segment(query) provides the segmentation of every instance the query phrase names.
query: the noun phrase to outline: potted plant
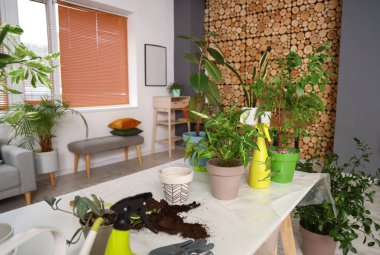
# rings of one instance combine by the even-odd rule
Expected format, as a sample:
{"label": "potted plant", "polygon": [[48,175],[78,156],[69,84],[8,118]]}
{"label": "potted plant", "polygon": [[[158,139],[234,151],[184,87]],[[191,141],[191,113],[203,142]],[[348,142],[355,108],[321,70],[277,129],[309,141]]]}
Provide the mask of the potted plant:
{"label": "potted plant", "polygon": [[274,182],[287,183],[292,182],[296,165],[300,155],[299,150],[287,146],[288,142],[295,138],[305,134],[307,126],[317,119],[319,112],[324,111],[324,105],[318,93],[324,90],[325,84],[329,82],[329,72],[323,68],[330,55],[328,51],[329,44],[325,43],[308,56],[305,70],[302,70],[303,63],[301,57],[295,52],[291,52],[283,58],[277,59],[278,75],[271,78],[268,82],[263,84],[261,96],[261,102],[258,110],[260,114],[267,111],[272,111],[271,125],[275,130],[277,134],[278,147],[269,148],[269,155],[272,160],[272,170],[273,174],[272,179]]}
{"label": "potted plant", "polygon": [[[305,255],[334,254],[336,246],[336,241],[340,243],[339,247],[345,255],[350,252],[357,253],[352,241],[358,238],[358,232],[361,232],[363,236],[363,245],[365,242],[369,246],[380,246],[380,225],[371,218],[371,213],[365,203],[374,203],[373,197],[375,192],[369,188],[376,183],[376,177],[362,171],[364,170],[371,154],[369,147],[357,139],[355,139],[360,155],[351,157],[345,164],[338,164],[339,157],[336,153],[331,153],[324,162],[320,172],[329,174],[331,182],[331,193],[335,207],[331,204],[326,202],[322,204],[303,206],[298,206],[295,212],[295,216],[300,219],[301,232],[303,240],[302,247]],[[306,162],[298,164],[297,170],[308,172],[314,172],[312,160],[307,160]],[[379,168],[377,176],[380,172]]]}
{"label": "potted plant", "polygon": [[191,143],[187,140],[185,159],[194,155],[194,164],[197,165],[201,159],[210,158],[207,162],[207,169],[211,185],[211,191],[214,197],[221,200],[230,200],[236,198],[238,191],[241,177],[249,161],[250,152],[252,148],[258,149],[257,144],[253,141],[258,131],[252,126],[240,123],[240,117],[243,112],[242,110],[236,110],[236,105],[223,112],[218,112],[212,118],[200,113],[192,112],[205,120],[205,129],[207,133],[207,138],[196,143]]}
{"label": "potted plant", "polygon": [[[85,119],[81,113],[73,109],[69,108],[68,104],[60,100],[51,99],[44,97],[39,104],[35,105],[25,102],[27,103],[14,104],[9,107],[2,119],[3,122],[11,126],[12,134],[8,142],[16,142],[19,146],[30,150],[34,150],[35,169],[39,174],[49,173],[52,186],[55,186],[53,172],[58,170],[58,152],[52,148],[52,138],[54,138],[54,129],[58,121],[62,119],[68,113],[80,116],[86,128],[86,138],[88,133],[88,126]],[[38,144],[40,149],[36,151],[36,144]]]}
{"label": "potted plant", "polygon": [[170,84],[167,89],[168,89],[170,93],[171,93],[173,97],[177,97],[180,96],[183,90],[183,85],[179,83],[174,82]]}
{"label": "potted plant", "polygon": [[25,80],[30,79],[32,87],[36,87],[37,81],[51,89],[51,81],[49,76],[53,71],[53,67],[48,63],[58,57],[60,53],[54,53],[44,57],[37,56],[36,54],[19,41],[19,36],[24,32],[20,27],[15,25],[6,24],[0,27],[0,45],[7,51],[0,54],[0,78],[1,92],[16,94],[21,94],[21,92],[10,87],[6,83],[9,76],[12,83],[19,83]]}
{"label": "potted plant", "polygon": [[91,194],[92,199],[85,197],[79,196],[75,196],[74,200],[69,204],[73,207],[73,211],[68,211],[60,208],[58,203],[62,200],[54,197],[49,197],[45,198],[45,202],[49,204],[53,210],[59,211],[70,214],[78,218],[80,226],[77,230],[73,235],[70,240],[66,240],[68,245],[76,244],[81,238],[82,234],[86,237],[90,230],[93,224],[98,217],[103,217],[104,221],[98,232],[95,242],[90,254],[93,255],[103,255],[106,247],[107,242],[117,215],[112,211],[107,208],[104,201],[99,197],[93,194]]}

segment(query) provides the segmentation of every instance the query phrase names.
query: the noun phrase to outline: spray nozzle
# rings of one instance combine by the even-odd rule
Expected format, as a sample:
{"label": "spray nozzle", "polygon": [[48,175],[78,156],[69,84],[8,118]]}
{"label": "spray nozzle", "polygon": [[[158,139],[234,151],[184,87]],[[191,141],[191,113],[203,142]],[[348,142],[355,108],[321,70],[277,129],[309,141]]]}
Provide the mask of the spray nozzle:
{"label": "spray nozzle", "polygon": [[146,214],[147,209],[146,205],[146,201],[152,197],[152,193],[148,192],[125,198],[119,201],[110,208],[113,211],[118,215],[116,220],[114,224],[114,228],[118,230],[129,230],[131,227],[131,222],[130,218],[133,213],[139,215],[142,220],[145,224],[152,232],[157,233],[158,231],[154,228]]}
{"label": "spray nozzle", "polygon": [[258,129],[259,133],[263,135],[269,142],[271,142],[271,138],[269,132],[269,124],[265,123],[258,123],[260,124],[256,124],[256,128]]}

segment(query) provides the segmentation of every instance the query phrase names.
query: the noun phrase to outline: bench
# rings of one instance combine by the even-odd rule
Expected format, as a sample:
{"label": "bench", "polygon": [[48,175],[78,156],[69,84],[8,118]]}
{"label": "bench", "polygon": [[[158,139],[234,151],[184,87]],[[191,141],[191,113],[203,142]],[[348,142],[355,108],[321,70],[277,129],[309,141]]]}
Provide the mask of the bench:
{"label": "bench", "polygon": [[86,163],[86,174],[89,179],[90,175],[90,155],[94,153],[103,152],[111,150],[119,149],[124,148],[125,160],[128,160],[128,146],[135,145],[136,147],[138,159],[140,166],[142,161],[141,158],[140,144],[144,143],[144,139],[141,135],[129,136],[119,136],[111,135],[113,136],[108,136],[88,139],[79,141],[71,142],[68,146],[69,151],[74,153],[74,173],[77,174],[78,164],[80,155],[85,155]]}

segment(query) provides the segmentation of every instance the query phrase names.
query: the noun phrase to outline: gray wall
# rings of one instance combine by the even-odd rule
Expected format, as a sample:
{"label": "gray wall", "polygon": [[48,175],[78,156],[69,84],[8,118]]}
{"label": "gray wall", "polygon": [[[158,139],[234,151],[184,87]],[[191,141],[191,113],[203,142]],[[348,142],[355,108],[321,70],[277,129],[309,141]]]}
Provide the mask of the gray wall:
{"label": "gray wall", "polygon": [[348,159],[355,151],[355,144],[352,137],[356,137],[367,143],[373,149],[373,154],[369,168],[376,169],[380,167],[380,54],[380,0],[343,0],[342,30],[340,48],[340,59],[338,89],[336,125],[335,132],[334,151],[338,153],[342,159]]}

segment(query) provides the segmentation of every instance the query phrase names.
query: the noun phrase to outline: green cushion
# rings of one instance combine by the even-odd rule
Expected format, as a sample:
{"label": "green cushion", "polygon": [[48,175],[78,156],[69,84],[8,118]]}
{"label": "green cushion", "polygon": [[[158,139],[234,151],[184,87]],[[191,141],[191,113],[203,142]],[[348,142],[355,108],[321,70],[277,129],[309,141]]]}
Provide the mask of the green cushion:
{"label": "green cushion", "polygon": [[111,134],[119,136],[132,136],[137,135],[143,132],[143,131],[137,128],[132,128],[124,130],[119,130],[115,129],[111,131]]}

